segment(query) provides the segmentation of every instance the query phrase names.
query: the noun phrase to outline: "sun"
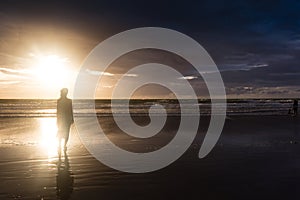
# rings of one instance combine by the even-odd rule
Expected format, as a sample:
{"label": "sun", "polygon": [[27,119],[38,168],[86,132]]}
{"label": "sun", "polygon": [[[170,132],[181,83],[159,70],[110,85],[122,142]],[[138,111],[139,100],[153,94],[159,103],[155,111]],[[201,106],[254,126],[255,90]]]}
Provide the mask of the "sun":
{"label": "sun", "polygon": [[40,55],[30,54],[33,58],[33,65],[32,72],[36,79],[41,84],[45,87],[49,87],[53,89],[59,90],[61,88],[65,87],[69,87],[69,86],[72,81],[72,73],[70,65],[70,62],[68,58],[59,56],[54,54],[46,55]]}

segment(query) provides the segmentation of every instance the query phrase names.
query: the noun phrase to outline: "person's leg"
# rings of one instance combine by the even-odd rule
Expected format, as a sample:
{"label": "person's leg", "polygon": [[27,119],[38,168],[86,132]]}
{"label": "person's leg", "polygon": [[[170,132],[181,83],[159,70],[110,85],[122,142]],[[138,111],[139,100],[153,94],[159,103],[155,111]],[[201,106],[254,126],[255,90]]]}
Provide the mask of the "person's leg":
{"label": "person's leg", "polygon": [[59,135],[58,140],[58,144],[57,148],[58,152],[59,161],[61,161],[61,143],[62,139]]}
{"label": "person's leg", "polygon": [[65,131],[65,136],[64,140],[65,139],[64,144],[64,148],[66,151],[68,140],[69,140],[69,136],[70,126],[68,126]]}
{"label": "person's leg", "polygon": [[58,147],[59,149],[61,146],[61,141],[62,139],[60,135],[57,137]]}

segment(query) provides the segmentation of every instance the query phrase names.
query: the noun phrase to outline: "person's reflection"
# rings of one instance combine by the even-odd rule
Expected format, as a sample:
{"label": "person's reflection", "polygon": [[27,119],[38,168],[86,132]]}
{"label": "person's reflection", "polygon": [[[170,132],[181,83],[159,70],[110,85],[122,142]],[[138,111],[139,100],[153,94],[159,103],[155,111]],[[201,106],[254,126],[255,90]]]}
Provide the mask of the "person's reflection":
{"label": "person's reflection", "polygon": [[70,169],[69,161],[67,153],[64,150],[64,155],[62,160],[61,150],[60,152],[59,150],[59,158],[57,166],[57,175],[56,179],[57,185],[57,195],[58,199],[65,200],[69,199],[73,191],[74,178],[72,173]]}

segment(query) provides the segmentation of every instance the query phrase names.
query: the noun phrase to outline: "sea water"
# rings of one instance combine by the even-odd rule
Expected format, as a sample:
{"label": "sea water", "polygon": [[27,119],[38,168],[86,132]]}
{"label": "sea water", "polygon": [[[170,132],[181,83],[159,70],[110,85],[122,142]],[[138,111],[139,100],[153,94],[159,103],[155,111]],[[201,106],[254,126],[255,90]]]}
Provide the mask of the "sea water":
{"label": "sea water", "polygon": [[[287,115],[289,110],[292,106],[292,100],[286,99],[245,99],[241,100],[234,99],[230,100],[227,100],[227,115]],[[48,100],[34,99],[36,100],[22,99],[18,100],[14,99],[2,99],[0,102],[0,117],[56,117],[56,100]],[[181,112],[181,105],[177,100],[171,99],[152,99],[150,100],[130,100],[129,107],[130,114],[134,116],[145,116],[149,114],[149,108],[152,107],[152,112],[157,115],[165,113],[159,105],[162,105],[166,112],[171,116],[180,116]],[[112,115],[112,105],[110,100],[96,100],[92,101],[80,100],[75,101],[76,106],[76,110],[74,111],[74,115],[79,116],[87,116],[93,112],[94,112],[99,116],[108,116]],[[114,109],[113,115],[119,115],[126,114],[127,107],[126,100],[118,100],[113,103]],[[207,116],[211,114],[211,101],[206,99],[204,100],[197,100],[201,115]],[[189,106],[193,114],[194,103],[190,100],[186,99],[182,101],[186,109],[188,114]],[[225,106],[220,103],[216,103],[217,111],[217,115],[219,110]]]}

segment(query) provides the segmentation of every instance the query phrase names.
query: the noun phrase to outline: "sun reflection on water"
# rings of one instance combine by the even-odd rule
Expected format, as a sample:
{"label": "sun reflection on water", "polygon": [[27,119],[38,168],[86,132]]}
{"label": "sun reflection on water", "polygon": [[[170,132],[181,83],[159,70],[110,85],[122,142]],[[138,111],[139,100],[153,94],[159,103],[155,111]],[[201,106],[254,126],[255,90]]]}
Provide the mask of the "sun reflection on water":
{"label": "sun reflection on water", "polygon": [[37,120],[39,120],[40,130],[41,136],[39,144],[40,144],[42,150],[47,154],[48,158],[49,159],[50,159],[57,156],[58,143],[56,135],[57,135],[57,131],[56,118],[41,118]]}

